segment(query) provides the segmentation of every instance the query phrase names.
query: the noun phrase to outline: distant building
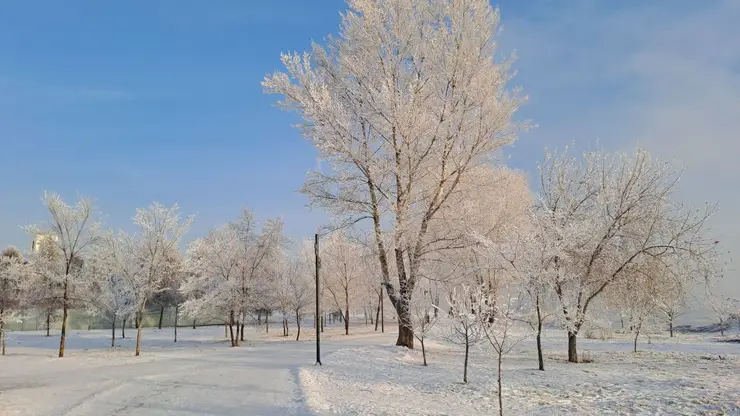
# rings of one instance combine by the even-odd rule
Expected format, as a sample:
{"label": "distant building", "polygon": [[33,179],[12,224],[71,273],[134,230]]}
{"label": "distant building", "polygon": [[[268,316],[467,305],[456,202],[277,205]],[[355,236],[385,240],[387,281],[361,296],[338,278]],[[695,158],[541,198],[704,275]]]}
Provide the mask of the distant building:
{"label": "distant building", "polygon": [[51,241],[56,242],[58,241],[58,236],[48,233],[44,233],[42,234],[38,234],[32,242],[32,248],[31,246],[33,252],[38,252],[43,243],[47,242],[47,243]]}

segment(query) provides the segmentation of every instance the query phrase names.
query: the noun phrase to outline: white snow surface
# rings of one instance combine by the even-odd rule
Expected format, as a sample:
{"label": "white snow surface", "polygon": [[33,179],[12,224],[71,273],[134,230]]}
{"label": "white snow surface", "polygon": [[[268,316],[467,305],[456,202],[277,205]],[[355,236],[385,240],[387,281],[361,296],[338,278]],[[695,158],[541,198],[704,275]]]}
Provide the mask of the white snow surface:
{"label": "white snow surface", "polygon": [[[383,335],[373,333],[370,327],[357,327],[359,335],[343,336],[340,328],[327,329],[322,344],[322,366],[315,366],[315,343],[308,339],[297,342],[279,336],[280,325],[273,325],[269,337],[252,327],[245,331],[250,340],[237,348],[230,348],[221,326],[178,330],[179,343],[172,343],[172,329],[145,329],[141,357],[133,357],[134,330],[127,330],[128,339],[116,341],[122,346],[110,349],[109,331],[71,331],[68,337],[66,358],[57,359],[58,333],[48,338],[39,332],[9,332],[7,357],[0,357],[0,415],[320,415],[472,415],[497,413],[495,359],[477,347],[472,350],[468,385],[462,384],[462,352],[461,348],[429,340],[428,367],[421,366],[421,351],[394,347],[395,335],[392,330]],[[641,340],[638,354],[632,353],[630,339],[604,341],[579,339],[580,354],[595,362],[576,365],[565,363],[565,336],[554,331],[545,338],[546,372],[537,371],[533,341],[527,340],[504,358],[503,389],[505,415],[710,414],[740,415],[740,344],[720,342],[708,335],[653,339],[652,345]],[[309,322],[304,329],[305,336],[313,332]]]}
{"label": "white snow surface", "polygon": [[[141,357],[133,357],[136,330],[126,328],[126,340],[116,340],[119,347],[110,349],[110,331],[69,331],[65,358],[56,358],[59,340],[58,332],[47,338],[42,332],[8,332],[8,355],[0,358],[0,416],[52,415],[56,416],[161,415],[315,415],[306,405],[298,380],[299,366],[315,364],[315,343],[307,339],[296,342],[294,336],[295,327],[291,328],[292,339],[280,337],[280,323],[272,324],[269,339],[263,335],[264,328],[247,327],[245,333],[250,340],[235,349],[224,336],[223,327],[200,327],[195,330],[178,328],[178,342],[173,344],[172,329],[144,329]],[[326,355],[343,348],[392,342],[395,335],[338,337],[339,328],[332,328],[322,346],[322,352]],[[310,320],[303,330],[307,336],[312,330]]]}
{"label": "white snow surface", "polygon": [[[564,335],[545,338],[545,372],[538,371],[534,342],[524,342],[510,355],[504,357],[502,391],[505,415],[740,415],[740,345],[700,338],[654,339],[648,346],[643,339],[638,346],[638,353],[631,352],[631,340],[579,340],[582,356],[591,359],[591,363],[569,364],[565,353],[566,339]],[[427,354],[428,367],[422,367],[421,351],[386,345],[342,350],[332,355],[322,368],[302,367],[300,374],[307,405],[318,414],[363,415],[487,415],[498,414],[495,355],[486,355],[479,347],[472,349],[467,385],[462,383],[464,353],[459,347],[429,342]]]}

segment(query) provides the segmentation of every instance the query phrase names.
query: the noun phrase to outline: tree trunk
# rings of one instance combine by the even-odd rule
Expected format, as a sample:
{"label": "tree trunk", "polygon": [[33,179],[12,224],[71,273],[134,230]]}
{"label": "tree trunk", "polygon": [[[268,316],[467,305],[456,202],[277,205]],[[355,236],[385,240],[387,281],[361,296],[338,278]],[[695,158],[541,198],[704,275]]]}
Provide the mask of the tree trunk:
{"label": "tree trunk", "polygon": [[265,319],[265,323],[266,333],[269,333],[269,319],[267,316]]}
{"label": "tree trunk", "polygon": [[240,331],[241,327],[239,322],[237,320],[236,325],[236,338],[239,339],[241,334]]}
{"label": "tree trunk", "polygon": [[639,331],[640,330],[636,331],[634,341],[633,352],[636,353],[637,351],[637,343],[639,335]]}
{"label": "tree trunk", "polygon": [[196,319],[194,319],[192,325],[192,329],[195,330],[196,328]]}
{"label": "tree trunk", "polygon": [[426,354],[425,350],[424,337],[421,337],[420,342],[421,342],[423,361],[423,365],[426,366],[427,366]]}
{"label": "tree trunk", "polygon": [[262,321],[261,323],[261,314],[259,311],[257,314],[258,321],[258,325],[261,325]]}
{"label": "tree trunk", "polygon": [[0,340],[2,352],[2,356],[6,356],[6,342],[5,337],[4,322],[0,322]]}
{"label": "tree trunk", "polygon": [[344,317],[345,331],[345,335],[349,335],[349,324],[350,320],[349,315],[349,296],[348,291],[349,290],[345,289],[345,312]]}
{"label": "tree trunk", "polygon": [[669,329],[671,339],[673,336],[674,338],[673,323],[673,319],[671,318],[669,322]]}
{"label": "tree trunk", "polygon": [[113,318],[111,322],[112,323],[111,344],[111,348],[114,348],[115,346],[115,328],[116,314],[113,314]]}
{"label": "tree trunk", "polygon": [[123,339],[127,338],[125,336],[125,331],[126,323],[127,319],[125,317],[122,322],[121,333],[121,338]]}
{"label": "tree trunk", "polygon": [[464,368],[463,381],[464,383],[468,383],[467,373],[468,373],[469,351],[469,329],[466,329],[465,340],[465,349]]}
{"label": "tree trunk", "polygon": [[538,360],[538,368],[540,371],[544,371],[544,364],[542,347],[541,338],[543,324],[542,320],[540,303],[539,302],[539,294],[536,299],[536,308],[538,323],[536,339],[537,346]]}
{"label": "tree trunk", "polygon": [[226,323],[224,326],[224,337],[227,338],[228,338],[228,326]]}
{"label": "tree trunk", "polygon": [[380,311],[381,307],[380,302],[379,302],[377,307],[375,319],[375,326],[374,331],[378,331],[379,320],[380,316]]}
{"label": "tree trunk", "polygon": [[141,320],[142,315],[143,317],[143,312],[140,312],[136,315],[138,315],[138,319],[137,336],[136,343],[135,356],[140,356],[140,350],[142,334],[143,326]]}
{"label": "tree trunk", "polygon": [[296,313],[296,317],[297,331],[296,341],[298,341],[299,340],[301,328],[300,323],[300,316],[297,311]]}
{"label": "tree trunk", "polygon": [[49,337],[50,335],[50,317],[51,313],[49,312],[47,312],[46,317],[46,336]]}
{"label": "tree trunk", "polygon": [[321,320],[321,331],[323,334],[325,328],[326,320],[325,316],[322,313]]}
{"label": "tree trunk", "polygon": [[577,346],[577,333],[569,331],[568,334],[568,361],[572,363],[578,363]]}
{"label": "tree trunk", "polygon": [[60,358],[64,357],[66,337],[66,330],[68,315],[68,284],[66,278],[65,279],[63,297],[63,312],[61,333],[59,351],[58,355]]}
{"label": "tree trunk", "polygon": [[160,308],[160,312],[158,324],[158,329],[161,330],[162,328],[163,319],[164,311],[164,306],[161,306]]}
{"label": "tree trunk", "polygon": [[406,319],[409,319],[408,323],[404,323],[404,322],[399,316],[399,323],[398,325],[399,331],[396,344],[398,346],[403,346],[413,350],[414,346],[414,337],[413,330],[410,323],[410,317]]}
{"label": "tree trunk", "polygon": [[499,414],[501,416],[503,416],[502,390],[502,351],[498,351],[498,375],[497,379],[498,389]]}
{"label": "tree trunk", "polygon": [[243,341],[244,341],[244,326],[245,326],[243,322],[242,321],[241,325],[240,340]]}
{"label": "tree trunk", "polygon": [[235,338],[233,324],[234,326],[234,313],[233,309],[230,313],[229,323],[228,326],[231,343],[231,347],[236,347],[238,338]]}
{"label": "tree trunk", "polygon": [[722,321],[720,321],[720,328],[721,336],[724,337],[724,322]]}
{"label": "tree trunk", "polygon": [[176,344],[177,340],[177,335],[178,319],[179,305],[176,304],[175,307],[175,313],[174,332],[174,341]]}
{"label": "tree trunk", "polygon": [[380,299],[380,309],[381,329],[381,333],[384,333],[384,311],[383,292],[383,288],[381,284]]}

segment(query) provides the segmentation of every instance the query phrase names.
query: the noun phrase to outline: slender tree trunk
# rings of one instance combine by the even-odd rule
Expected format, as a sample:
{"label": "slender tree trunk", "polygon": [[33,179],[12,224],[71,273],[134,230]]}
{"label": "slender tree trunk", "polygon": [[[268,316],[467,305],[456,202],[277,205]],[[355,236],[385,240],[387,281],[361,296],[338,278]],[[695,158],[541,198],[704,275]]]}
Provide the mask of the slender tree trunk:
{"label": "slender tree trunk", "polygon": [[0,340],[2,352],[2,356],[6,356],[6,343],[4,326],[4,322],[0,322]]}
{"label": "slender tree trunk", "polygon": [[230,313],[228,328],[232,347],[236,347],[237,345],[237,339],[235,339],[234,328],[233,329],[234,321],[234,313],[233,309]]}
{"label": "slender tree trunk", "polygon": [[178,318],[179,306],[177,303],[175,306],[175,313],[174,332],[174,341],[176,344],[177,340],[177,336]]}
{"label": "slender tree trunk", "polygon": [[637,343],[639,335],[639,330],[637,330],[635,334],[633,350],[634,353],[638,352],[637,351]]}
{"label": "slender tree trunk", "polygon": [[237,320],[236,325],[236,338],[239,339],[240,337],[240,324]]}
{"label": "slender tree trunk", "polygon": [[378,330],[379,321],[380,315],[380,311],[381,307],[380,302],[379,302],[377,307],[375,319],[375,324],[374,331],[377,332]]}
{"label": "slender tree trunk", "polygon": [[502,351],[498,351],[498,375],[497,379],[498,389],[499,414],[499,416],[503,416],[503,412],[502,391]]}
{"label": "slender tree trunk", "polygon": [[383,287],[381,284],[380,299],[380,309],[381,329],[381,333],[384,333],[384,306],[383,291]]}
{"label": "slender tree trunk", "polygon": [[467,373],[468,373],[469,351],[469,330],[470,329],[466,328],[465,339],[465,349],[464,368],[463,381],[464,383],[468,383]]}
{"label": "slender tree trunk", "polygon": [[141,340],[142,337],[143,325],[142,321],[143,311],[139,311],[137,315],[138,315],[138,319],[137,336],[136,343],[135,356],[140,356]]}
{"label": "slender tree trunk", "polygon": [[116,314],[114,313],[112,317],[113,318],[111,322],[112,323],[111,342],[111,348],[114,348],[115,346],[115,330]]}
{"label": "slender tree trunk", "polygon": [[365,322],[365,326],[369,325],[368,324],[368,315],[366,307],[363,307],[364,316]]}
{"label": "slender tree trunk", "polygon": [[122,322],[121,333],[121,338],[123,339],[127,338],[125,336],[125,331],[126,323],[127,319],[125,317]]}
{"label": "slender tree trunk", "polygon": [[300,316],[298,312],[296,312],[296,316],[297,332],[296,341],[298,341],[299,340],[301,328],[300,323]]}
{"label": "slender tree trunk", "polygon": [[196,328],[196,319],[194,319],[192,325],[192,329],[195,330]]}
{"label": "slender tree trunk", "polygon": [[578,363],[577,344],[577,333],[569,331],[568,334],[568,361],[572,363]]}
{"label": "slender tree trunk", "polygon": [[321,320],[321,331],[323,334],[325,328],[326,320],[325,316],[322,313]]}
{"label": "slender tree trunk", "polygon": [[349,314],[349,297],[348,290],[349,289],[345,288],[345,312],[344,317],[345,331],[345,335],[349,335],[349,325],[350,321]]}
{"label": "slender tree trunk", "polygon": [[49,312],[47,312],[46,317],[46,336],[49,337],[50,335],[50,327],[51,319],[50,321],[51,313]]}
{"label": "slender tree trunk", "polygon": [[673,320],[671,317],[669,323],[669,329],[671,339],[673,336],[674,338],[673,324]]}
{"label": "slender tree trunk", "polygon": [[420,339],[421,347],[422,347],[423,365],[426,366],[427,366],[426,352],[425,349],[424,339],[423,335]]}
{"label": "slender tree trunk", "polygon": [[544,371],[544,363],[542,347],[541,338],[543,323],[543,319],[542,319],[540,302],[539,295],[537,295],[536,300],[536,308],[538,323],[536,339],[537,346],[538,360],[538,368],[540,371]]}
{"label": "slender tree trunk", "polygon": [[228,338],[228,324],[225,324],[224,327],[224,337],[227,338]]}
{"label": "slender tree trunk", "polygon": [[257,313],[258,321],[258,325],[261,325],[262,321],[261,323],[261,313],[259,312]]}
{"label": "slender tree trunk", "polygon": [[163,319],[164,311],[164,306],[161,306],[160,308],[160,312],[158,324],[158,329],[161,330],[162,328]]}
{"label": "slender tree trunk", "polygon": [[245,326],[243,322],[242,321],[241,325],[240,340],[243,341],[244,341],[244,326]]}
{"label": "slender tree trunk", "polygon": [[63,312],[61,333],[59,351],[58,357],[64,357],[66,337],[66,330],[68,315],[68,284],[67,277],[65,277],[63,297]]}
{"label": "slender tree trunk", "polygon": [[266,333],[269,333],[269,318],[267,317],[265,317],[265,325]]}
{"label": "slender tree trunk", "polygon": [[720,321],[720,328],[721,336],[724,337],[724,321]]}

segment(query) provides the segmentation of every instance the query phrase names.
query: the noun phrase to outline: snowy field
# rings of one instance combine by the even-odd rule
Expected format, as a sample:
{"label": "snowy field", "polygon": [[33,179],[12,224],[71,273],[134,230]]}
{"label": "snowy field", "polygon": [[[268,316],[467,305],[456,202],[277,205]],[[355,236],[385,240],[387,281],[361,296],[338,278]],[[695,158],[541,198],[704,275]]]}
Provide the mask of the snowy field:
{"label": "snowy field", "polygon": [[[68,339],[67,358],[55,359],[58,336],[47,338],[40,332],[9,333],[8,357],[0,357],[0,416],[9,415],[349,415],[468,415],[497,413],[494,358],[477,349],[473,350],[468,385],[462,384],[462,350],[439,343],[430,343],[427,367],[421,366],[421,353],[392,346],[395,337],[392,324],[386,324],[386,334],[373,334],[371,326],[358,326],[349,337],[341,335],[341,328],[330,328],[323,337],[323,367],[314,367],[314,343],[308,339],[297,342],[280,337],[281,330],[279,322],[265,336],[263,328],[247,327],[247,341],[240,348],[229,348],[221,326],[179,330],[177,345],[172,342],[172,329],[146,329],[141,357],[133,357],[133,329],[116,349],[109,349],[109,331],[72,331]],[[641,353],[632,354],[630,340],[579,340],[580,354],[594,362],[575,365],[565,363],[565,337],[551,330],[545,340],[546,372],[537,371],[532,341],[526,341],[504,360],[504,396],[505,414],[517,415],[592,414],[740,414],[740,343],[718,342],[711,336],[682,335],[675,339],[662,338],[640,344]],[[303,332],[307,336],[313,332],[309,322]]]}

